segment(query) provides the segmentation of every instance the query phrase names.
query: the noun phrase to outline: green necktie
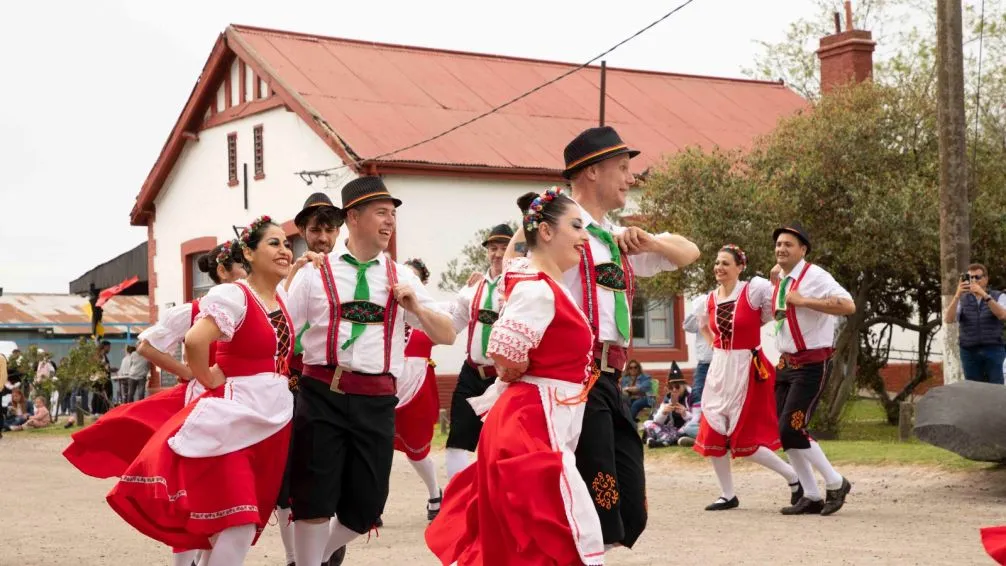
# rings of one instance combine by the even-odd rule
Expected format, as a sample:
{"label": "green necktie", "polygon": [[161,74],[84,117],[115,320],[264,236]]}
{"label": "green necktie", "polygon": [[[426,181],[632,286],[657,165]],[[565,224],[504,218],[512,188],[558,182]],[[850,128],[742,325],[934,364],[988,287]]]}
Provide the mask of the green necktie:
{"label": "green necktie", "polygon": [[[629,311],[625,291],[613,291],[615,296],[615,316],[617,328],[620,334],[624,340],[628,340],[630,331]],[[587,226],[587,231],[597,238],[607,246],[612,257],[612,262],[621,267],[621,254],[620,249],[612,234],[593,223]]]}
{"label": "green necktie", "polygon": [[[482,308],[485,310],[493,310],[493,294],[499,282],[500,278],[498,277],[494,282],[487,282],[485,290],[486,297]],[[486,358],[487,350],[492,326],[487,324],[482,324],[482,336],[481,340],[482,348],[482,354],[483,358]]]}
{"label": "green necktie", "polygon": [[[350,255],[345,253],[341,258],[357,269],[357,280],[354,295],[354,301],[369,301],[370,297],[370,292],[366,274],[367,269],[372,266],[378,264],[378,260],[372,260],[368,262],[361,263]],[[364,333],[366,326],[364,323],[352,322],[351,336],[347,341],[342,344],[341,349],[346,350]]]}
{"label": "green necktie", "polygon": [[[786,306],[785,298],[791,278],[787,275],[781,283],[776,307],[776,312],[785,311],[787,307]],[[786,319],[777,315],[776,326],[776,335],[781,331]]]}

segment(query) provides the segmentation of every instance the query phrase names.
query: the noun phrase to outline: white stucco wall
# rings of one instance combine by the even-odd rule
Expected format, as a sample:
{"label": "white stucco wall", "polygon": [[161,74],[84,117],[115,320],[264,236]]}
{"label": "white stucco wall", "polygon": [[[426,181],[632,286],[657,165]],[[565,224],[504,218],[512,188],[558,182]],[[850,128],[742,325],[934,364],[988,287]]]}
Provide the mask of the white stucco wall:
{"label": "white stucco wall", "polygon": [[[154,234],[157,244],[154,266],[157,274],[155,301],[162,311],[167,303],[179,304],[184,301],[181,243],[197,237],[214,236],[220,241],[234,237],[231,225],[245,225],[259,215],[268,214],[279,222],[292,219],[308,195],[323,188],[324,181],[317,181],[310,188],[293,172],[308,169],[319,169],[341,165],[339,158],[296,114],[281,107],[199,132],[199,141],[186,141],[186,146],[155,202],[156,210]],[[265,179],[254,181],[253,127],[262,124]],[[238,185],[229,188],[227,166],[227,135],[237,131]],[[244,210],[243,163],[248,163],[248,210]],[[338,191],[329,193],[338,202]]]}

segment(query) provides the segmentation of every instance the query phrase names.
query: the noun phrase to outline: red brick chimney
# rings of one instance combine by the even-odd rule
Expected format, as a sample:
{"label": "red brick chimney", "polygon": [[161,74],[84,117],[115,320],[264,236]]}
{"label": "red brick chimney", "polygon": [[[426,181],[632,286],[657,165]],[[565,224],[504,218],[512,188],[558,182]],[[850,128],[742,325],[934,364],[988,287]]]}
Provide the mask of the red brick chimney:
{"label": "red brick chimney", "polygon": [[835,12],[835,34],[821,38],[817,54],[821,63],[821,90],[824,94],[836,87],[852,82],[859,83],[872,77],[872,56],[875,46],[871,32],[853,29],[851,1],[846,0],[845,7],[846,30],[842,31],[840,27],[839,14]]}

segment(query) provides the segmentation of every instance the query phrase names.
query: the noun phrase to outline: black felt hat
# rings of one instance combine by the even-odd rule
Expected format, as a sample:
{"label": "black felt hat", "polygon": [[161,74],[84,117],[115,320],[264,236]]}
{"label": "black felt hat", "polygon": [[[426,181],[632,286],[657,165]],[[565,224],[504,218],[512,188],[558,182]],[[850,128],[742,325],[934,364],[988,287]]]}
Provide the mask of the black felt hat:
{"label": "black felt hat", "polygon": [[396,208],[402,204],[402,201],[392,196],[380,177],[376,176],[365,176],[352,180],[343,187],[341,192],[342,198],[342,208],[344,212],[365,203],[375,200],[390,200]]}
{"label": "black felt hat", "polygon": [[483,247],[488,247],[489,244],[493,242],[509,243],[514,235],[513,230],[506,224],[499,224],[491,229],[485,240],[482,244]]}
{"label": "black felt hat", "polygon": [[305,225],[310,214],[319,207],[330,207],[339,211],[340,209],[334,205],[329,197],[323,193],[319,192],[311,195],[307,198],[301,211],[295,217],[294,222],[295,226],[301,227]]}
{"label": "black felt hat", "polygon": [[678,382],[682,383],[686,383],[683,373],[677,363],[672,361],[672,365],[670,369],[668,374],[667,381],[668,385]]}
{"label": "black felt hat", "polygon": [[773,233],[773,242],[777,241],[780,234],[785,233],[789,233],[795,236],[806,246],[808,255],[811,250],[811,242],[808,234],[801,224],[797,222],[786,224],[776,229]]}
{"label": "black felt hat", "polygon": [[611,126],[604,126],[587,129],[568,144],[564,150],[565,168],[562,174],[567,180],[577,171],[592,164],[623,154],[628,154],[630,158],[637,156],[640,152],[627,146],[621,139],[616,131]]}

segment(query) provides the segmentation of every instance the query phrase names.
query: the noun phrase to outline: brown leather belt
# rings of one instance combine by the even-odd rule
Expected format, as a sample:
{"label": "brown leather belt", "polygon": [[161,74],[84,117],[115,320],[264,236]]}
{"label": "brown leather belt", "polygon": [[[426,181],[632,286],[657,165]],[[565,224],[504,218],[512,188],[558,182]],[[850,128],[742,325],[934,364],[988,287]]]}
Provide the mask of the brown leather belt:
{"label": "brown leather belt", "polygon": [[823,362],[831,358],[834,352],[834,348],[821,348],[805,350],[795,353],[782,353],[777,368],[782,369],[787,368],[798,369],[805,365]]}
{"label": "brown leather belt", "polygon": [[479,376],[482,380],[495,379],[497,376],[497,368],[493,365],[481,365],[476,363],[470,358],[465,360],[466,365],[473,369]]}
{"label": "brown leather belt", "polygon": [[621,372],[624,368],[627,358],[628,353],[626,348],[611,342],[594,342],[593,355],[599,370],[603,373],[610,373]]}
{"label": "brown leather belt", "polygon": [[395,377],[389,374],[364,374],[351,371],[341,367],[311,365],[305,364],[303,368],[303,376],[311,378],[329,385],[332,391],[339,393],[346,393],[354,395],[375,396],[395,395],[397,391]]}

